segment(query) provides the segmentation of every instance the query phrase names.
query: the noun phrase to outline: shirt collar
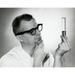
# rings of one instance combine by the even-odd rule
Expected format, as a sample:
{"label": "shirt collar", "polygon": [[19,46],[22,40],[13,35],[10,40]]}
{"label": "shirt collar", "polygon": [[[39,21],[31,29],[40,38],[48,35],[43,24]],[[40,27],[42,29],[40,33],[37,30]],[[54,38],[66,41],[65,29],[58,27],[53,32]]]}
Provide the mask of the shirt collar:
{"label": "shirt collar", "polygon": [[33,60],[33,57],[32,57],[22,48],[21,43],[17,48],[19,49],[21,53],[20,52],[21,56],[26,57],[31,60]]}

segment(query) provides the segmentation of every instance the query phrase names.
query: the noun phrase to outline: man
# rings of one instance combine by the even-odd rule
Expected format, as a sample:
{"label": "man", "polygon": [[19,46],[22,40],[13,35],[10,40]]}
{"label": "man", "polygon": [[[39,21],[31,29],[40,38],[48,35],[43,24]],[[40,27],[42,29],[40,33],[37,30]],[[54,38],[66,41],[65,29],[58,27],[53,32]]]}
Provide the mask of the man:
{"label": "man", "polygon": [[70,50],[70,47],[68,45],[68,41],[66,35],[65,37],[61,36],[61,39],[65,40],[64,41],[60,43],[56,51],[55,50],[54,61],[55,62],[51,62],[53,63],[50,62],[54,60],[50,59],[53,58],[50,53],[46,53],[44,49],[44,45],[42,40],[40,31],[42,31],[43,25],[41,24],[37,24],[35,20],[32,16],[33,15],[28,14],[24,14],[22,15],[21,15],[15,18],[12,24],[13,30],[14,33],[16,37],[20,42],[21,46],[18,46],[14,48],[11,50],[1,58],[0,62],[0,66],[8,66],[6,67],[10,66],[19,67],[19,66],[30,67],[38,67],[51,66],[51,64],[55,67],[56,66],[62,66],[62,57],[64,54],[66,52]]}

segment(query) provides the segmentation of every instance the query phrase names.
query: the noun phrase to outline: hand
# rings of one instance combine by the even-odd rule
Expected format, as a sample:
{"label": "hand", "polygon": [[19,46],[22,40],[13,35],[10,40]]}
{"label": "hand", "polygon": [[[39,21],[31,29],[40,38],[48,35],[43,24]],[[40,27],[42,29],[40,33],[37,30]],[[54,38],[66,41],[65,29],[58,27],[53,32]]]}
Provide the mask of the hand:
{"label": "hand", "polygon": [[67,37],[65,36],[66,37],[61,36],[61,40],[62,40],[60,44],[59,43],[58,47],[56,51],[56,55],[57,54],[61,56],[63,56],[63,55],[71,50],[70,44]]}
{"label": "hand", "polygon": [[34,60],[33,65],[35,67],[40,67],[42,65],[42,61],[43,61],[46,55],[46,53],[44,51],[44,44],[42,43],[38,46],[37,47],[33,55]]}

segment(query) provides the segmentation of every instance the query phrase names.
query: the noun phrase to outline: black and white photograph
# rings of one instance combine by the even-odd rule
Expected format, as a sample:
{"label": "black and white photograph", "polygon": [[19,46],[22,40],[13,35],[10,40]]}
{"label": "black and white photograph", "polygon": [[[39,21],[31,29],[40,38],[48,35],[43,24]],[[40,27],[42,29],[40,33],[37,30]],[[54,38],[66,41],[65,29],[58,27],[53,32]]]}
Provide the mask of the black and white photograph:
{"label": "black and white photograph", "polygon": [[75,33],[75,8],[0,8],[0,67],[49,67],[75,67]]}

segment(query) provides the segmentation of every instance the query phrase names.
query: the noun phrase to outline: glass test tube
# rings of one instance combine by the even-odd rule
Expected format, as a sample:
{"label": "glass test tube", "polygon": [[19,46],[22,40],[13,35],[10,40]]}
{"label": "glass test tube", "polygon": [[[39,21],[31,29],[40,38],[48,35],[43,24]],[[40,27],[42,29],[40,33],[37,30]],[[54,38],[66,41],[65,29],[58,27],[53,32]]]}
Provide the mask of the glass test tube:
{"label": "glass test tube", "polygon": [[62,36],[65,37],[66,35],[66,17],[62,17]]}

